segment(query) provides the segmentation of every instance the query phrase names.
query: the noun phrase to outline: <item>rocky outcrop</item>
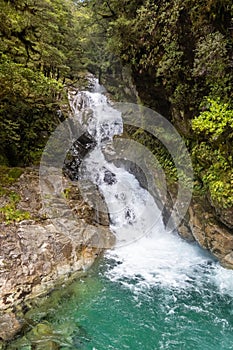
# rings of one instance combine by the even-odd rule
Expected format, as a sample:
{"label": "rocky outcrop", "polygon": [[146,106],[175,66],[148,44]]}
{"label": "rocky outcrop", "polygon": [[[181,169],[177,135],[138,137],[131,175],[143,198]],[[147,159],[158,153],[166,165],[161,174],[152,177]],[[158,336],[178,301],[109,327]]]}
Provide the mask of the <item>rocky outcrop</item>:
{"label": "rocky outcrop", "polygon": [[[215,256],[224,267],[233,269],[233,231],[231,228],[231,221],[226,220],[228,214],[230,220],[233,216],[233,209],[227,209],[227,215],[224,215],[224,220],[221,220],[221,216],[216,214],[215,208],[212,207],[206,197],[196,197],[194,196],[189,206],[188,211],[178,227],[178,231],[181,237],[191,242],[196,241],[198,242],[200,246],[209,251]],[[170,215],[174,202],[174,191],[170,190],[168,193],[168,199],[166,199],[165,209]],[[179,216],[179,212],[174,212],[175,215]]]}
{"label": "rocky outcrop", "polygon": [[[220,262],[224,267],[228,268],[233,269],[233,230],[228,227],[221,221],[216,216],[213,210],[206,201],[200,201],[200,198],[197,203],[194,199],[190,206],[189,211],[190,218],[189,223],[190,228],[195,239],[202,247],[210,251]],[[233,209],[232,212],[233,215]]]}
{"label": "rocky outcrop", "polygon": [[[46,294],[54,288],[85,272],[104,249],[114,246],[114,237],[108,228],[108,215],[104,212],[98,212],[83,200],[78,184],[63,177],[63,193],[54,203],[55,207],[59,206],[60,217],[47,217],[41,202],[38,171],[34,169],[26,169],[17,182],[10,186],[11,193],[17,193],[20,197],[16,210],[27,210],[30,214],[30,219],[1,225],[0,240],[0,340],[9,340],[20,330],[24,323],[22,315],[23,305],[29,300]],[[49,185],[56,187],[56,177],[52,177],[54,182]],[[7,201],[7,196],[1,198],[2,204]],[[16,310],[22,310],[20,319]]]}
{"label": "rocky outcrop", "polygon": [[[169,185],[165,192],[165,190],[158,186],[154,189],[152,187],[148,188],[146,181],[146,177],[142,170],[138,166],[134,166],[129,162],[120,160],[120,165],[125,167],[130,172],[135,175],[141,186],[149,190],[151,194],[154,198],[158,206],[162,211],[163,220],[165,225],[168,229],[172,229],[176,226],[179,235],[187,241],[192,242],[198,242],[199,245],[213,254],[225,268],[233,269],[233,227],[232,223],[233,217],[233,208],[223,209],[213,205],[206,196],[200,197],[193,196],[187,212],[185,216],[179,212],[179,208],[175,205],[178,193],[176,184]],[[185,207],[185,203],[180,203],[180,208]],[[179,222],[178,228],[175,223]],[[168,221],[171,226],[168,227]],[[159,178],[157,174],[155,178]],[[183,199],[185,201],[185,195]]]}
{"label": "rocky outcrop", "polygon": [[79,167],[81,164],[83,159],[87,154],[90,150],[92,150],[96,145],[96,141],[87,131],[81,135],[73,144],[71,148],[68,153],[64,162],[64,171],[71,180],[78,180],[78,171]]}
{"label": "rocky outcrop", "polygon": [[228,228],[233,229],[233,208],[227,208],[229,209],[219,207],[215,202],[214,204],[211,200],[211,205],[214,210],[216,218],[218,218],[218,220],[228,227]]}

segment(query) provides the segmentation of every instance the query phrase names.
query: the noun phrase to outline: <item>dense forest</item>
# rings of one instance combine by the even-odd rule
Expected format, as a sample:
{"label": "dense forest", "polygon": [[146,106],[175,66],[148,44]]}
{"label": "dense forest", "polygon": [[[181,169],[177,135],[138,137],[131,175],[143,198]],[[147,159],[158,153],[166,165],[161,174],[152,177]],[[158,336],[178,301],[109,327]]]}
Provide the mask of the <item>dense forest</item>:
{"label": "dense forest", "polygon": [[0,148],[1,156],[1,162],[11,165],[27,165],[38,161],[48,135],[59,122],[60,110],[62,104],[66,103],[65,88],[70,81],[75,82],[80,71],[81,64],[80,59],[82,50],[80,33],[82,29],[80,23],[80,14],[73,1],[49,0],[42,0],[38,2],[31,0],[1,1],[1,42],[0,46],[1,54],[0,72],[1,98],[0,120],[1,144]]}
{"label": "dense forest", "polygon": [[[90,72],[109,84],[109,77],[121,76],[122,67],[128,67],[141,103],[159,112],[171,121],[184,138],[191,154],[195,172],[195,183],[197,191],[209,193],[212,201],[223,207],[231,207],[233,203],[233,161],[232,157],[233,123],[232,89],[233,47],[233,25],[232,21],[233,7],[231,0],[159,0],[107,0],[75,0],[0,0],[1,10],[0,20],[1,40],[0,82],[1,86],[0,125],[1,144],[0,149],[0,164],[11,166],[23,166],[38,163],[43,148],[49,135],[64,116],[61,109],[67,104],[67,92],[70,87],[78,84],[85,72]],[[164,165],[172,167],[164,156]]]}

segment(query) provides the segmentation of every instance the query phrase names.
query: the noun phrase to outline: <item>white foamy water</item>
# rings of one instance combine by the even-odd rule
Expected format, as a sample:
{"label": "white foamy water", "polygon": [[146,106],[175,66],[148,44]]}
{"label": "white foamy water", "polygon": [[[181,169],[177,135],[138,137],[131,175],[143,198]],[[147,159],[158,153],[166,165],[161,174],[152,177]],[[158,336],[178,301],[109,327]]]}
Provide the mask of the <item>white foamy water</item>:
{"label": "white foamy water", "polygon": [[96,148],[84,159],[81,172],[82,178],[90,180],[97,185],[107,204],[111,221],[111,228],[117,239],[116,247],[105,254],[108,259],[115,262],[106,273],[107,277],[113,281],[117,281],[136,291],[158,285],[168,288],[186,289],[191,288],[204,289],[207,282],[215,285],[219,292],[233,295],[233,272],[222,268],[209,254],[205,252],[195,244],[190,244],[181,239],[177,233],[169,233],[165,230],[162,220],[160,211],[151,195],[144,189],[140,185],[134,176],[122,168],[117,167],[106,160],[102,151],[106,141],[110,142],[114,135],[119,135],[122,131],[122,122],[120,113],[112,108],[108,103],[106,97],[99,93],[83,92],[73,104],[76,116],[84,124],[91,135],[95,137],[97,144]]}
{"label": "white foamy water", "polygon": [[76,97],[71,103],[71,106],[76,117],[83,126],[86,126],[87,130],[90,134],[90,135],[94,136],[99,146],[100,146],[101,142],[111,140],[113,136],[121,134],[123,130],[123,126],[120,112],[112,108],[108,103],[106,96],[98,92],[93,92],[85,91],[79,93]]}
{"label": "white foamy water", "polygon": [[82,166],[82,171],[93,183],[97,184],[100,191],[104,196],[110,216],[111,222],[111,228],[117,239],[117,246],[127,245],[137,240],[146,235],[150,235],[152,227],[162,228],[161,213],[157,207],[151,195],[144,189],[140,185],[134,176],[121,168],[117,168],[114,164],[108,163],[105,159],[103,154],[99,148],[96,148],[84,162]]}

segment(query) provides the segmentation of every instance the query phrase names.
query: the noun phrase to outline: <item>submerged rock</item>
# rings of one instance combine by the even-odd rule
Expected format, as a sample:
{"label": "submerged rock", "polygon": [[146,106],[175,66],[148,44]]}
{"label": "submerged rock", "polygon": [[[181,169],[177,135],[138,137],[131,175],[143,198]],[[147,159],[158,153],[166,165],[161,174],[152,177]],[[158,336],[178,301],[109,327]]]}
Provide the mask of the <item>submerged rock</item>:
{"label": "submerged rock", "polygon": [[133,223],[136,219],[136,218],[135,214],[132,209],[128,208],[126,208],[125,211],[125,217],[127,221],[129,224],[133,224]]}

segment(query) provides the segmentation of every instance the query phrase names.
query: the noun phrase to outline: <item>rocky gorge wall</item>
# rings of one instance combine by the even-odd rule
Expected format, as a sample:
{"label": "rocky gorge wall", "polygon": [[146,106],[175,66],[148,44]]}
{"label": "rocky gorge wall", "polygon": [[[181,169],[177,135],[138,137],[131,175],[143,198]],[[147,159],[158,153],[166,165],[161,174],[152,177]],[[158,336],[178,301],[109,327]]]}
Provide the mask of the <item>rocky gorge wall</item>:
{"label": "rocky gorge wall", "polygon": [[[233,270],[233,232],[232,225],[233,209],[224,209],[221,211],[217,211],[216,208],[211,205],[206,196],[196,196],[194,195],[189,206],[187,213],[178,227],[178,234],[186,240],[192,242],[196,241],[202,247],[210,252],[214,257],[218,259],[222,266]],[[175,201],[175,197],[173,189],[168,190],[168,194],[165,202],[165,206],[169,212],[173,210],[173,216],[179,216],[179,213],[175,211],[173,205]],[[165,223],[166,225],[166,218]]]}
{"label": "rocky gorge wall", "polygon": [[[200,246],[209,251],[217,258],[224,267],[233,269],[233,208],[223,209],[211,200],[207,193],[205,194],[194,194],[188,209],[186,216],[181,218],[181,223],[178,228],[179,235],[191,242],[197,241]],[[129,102],[137,103],[138,101],[144,105],[158,112],[167,119],[175,121],[175,126],[178,132],[185,137],[189,135],[190,131],[190,123],[186,116],[185,111],[179,111],[170,103],[165,90],[161,88],[161,83],[158,87],[150,73],[139,74],[139,71],[125,70],[125,75],[121,74],[114,74],[123,82],[121,86],[115,86],[110,79],[106,79],[106,86],[111,98],[115,99],[115,96],[121,95],[121,98]],[[163,210],[164,222],[166,226],[167,219],[171,214],[175,217],[179,217],[180,213],[173,208],[176,201],[176,184],[171,185],[167,184],[167,189],[166,194],[158,189],[153,189],[152,193],[159,207]],[[147,188],[146,180],[147,174],[143,174],[142,169],[136,165],[121,161],[120,165],[124,166],[127,170],[135,175],[142,187]],[[121,94],[117,92],[121,88]],[[120,72],[123,72],[121,67]]]}
{"label": "rocky gorge wall", "polygon": [[[1,208],[7,208],[9,197],[16,193],[19,199],[14,210],[19,210],[28,214],[28,218],[23,220],[14,220],[7,222],[1,219],[0,229],[0,343],[12,339],[25,325],[24,315],[27,310],[31,300],[45,296],[52,290],[68,283],[74,278],[82,275],[87,270],[106,247],[113,247],[115,239],[108,227],[108,214],[99,213],[83,201],[77,182],[71,182],[68,178],[63,177],[64,194],[64,201],[58,198],[59,211],[62,218],[62,223],[67,229],[63,231],[59,229],[57,223],[46,216],[41,202],[38,169],[32,168],[26,168],[16,182],[10,184],[5,188],[6,194],[0,197]],[[76,218],[75,229],[69,230],[70,219],[67,215],[67,204]],[[49,183],[51,187],[56,187],[56,178],[53,178],[53,183]]]}
{"label": "rocky gorge wall", "polygon": [[[220,206],[211,199],[207,191],[205,194],[197,193],[194,194],[186,215],[178,228],[179,234],[185,239],[189,241],[197,241],[200,246],[209,251],[217,258],[224,267],[233,269],[233,207],[226,209]],[[132,80],[138,95],[138,100],[151,109],[158,112],[167,119],[171,121],[179,133],[183,137],[189,137],[191,132],[190,127],[190,120],[187,116],[187,111],[179,110],[170,102],[166,93],[161,84],[157,85],[151,72],[141,74],[137,71],[132,71]],[[166,218],[172,214],[175,217],[181,215],[173,207],[176,200],[176,184],[171,185],[167,184],[167,194],[158,191],[152,194],[163,209],[164,213],[164,222],[166,226]],[[141,176],[137,170],[136,171],[139,180],[143,185],[145,176]]]}

